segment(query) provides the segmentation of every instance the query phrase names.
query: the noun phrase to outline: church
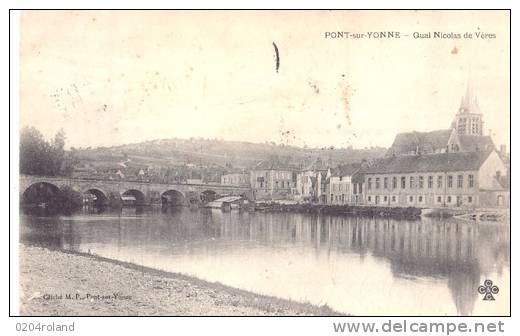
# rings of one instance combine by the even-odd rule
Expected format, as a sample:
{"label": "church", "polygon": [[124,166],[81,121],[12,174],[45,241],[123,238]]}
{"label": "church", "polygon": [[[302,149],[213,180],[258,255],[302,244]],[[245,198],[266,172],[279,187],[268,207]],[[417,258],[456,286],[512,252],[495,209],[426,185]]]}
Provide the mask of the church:
{"label": "church", "polygon": [[372,163],[369,167],[363,170],[364,200],[365,204],[375,206],[387,206],[433,208],[447,207],[454,208],[505,208],[510,206],[509,186],[510,172],[505,146],[501,146],[501,153],[498,153],[490,136],[483,135],[483,118],[477,101],[469,84],[450,129],[427,132],[411,132],[398,134],[385,157]]}
{"label": "church", "polygon": [[[392,145],[386,153],[386,157],[408,155],[460,152],[487,151],[495,150],[496,148],[491,137],[483,134],[484,124],[482,113],[479,106],[477,97],[474,94],[469,82],[464,97],[462,97],[459,108],[449,129],[440,130],[436,130],[428,132],[409,132],[397,134]],[[505,152],[505,148],[501,147],[501,152]]]}

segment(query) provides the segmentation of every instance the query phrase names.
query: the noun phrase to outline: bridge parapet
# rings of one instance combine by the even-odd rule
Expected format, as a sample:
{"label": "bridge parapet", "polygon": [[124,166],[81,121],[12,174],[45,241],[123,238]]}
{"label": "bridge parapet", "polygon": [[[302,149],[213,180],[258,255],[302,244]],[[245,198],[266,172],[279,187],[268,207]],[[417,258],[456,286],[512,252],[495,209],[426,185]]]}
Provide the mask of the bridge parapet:
{"label": "bridge parapet", "polygon": [[112,195],[119,197],[128,191],[136,191],[143,194],[144,202],[148,204],[155,202],[160,202],[163,194],[169,191],[175,191],[181,193],[186,200],[192,197],[196,197],[200,199],[200,194],[206,191],[213,191],[218,194],[245,195],[250,198],[251,190],[248,186],[235,186],[212,184],[195,184],[173,183],[163,183],[139,181],[87,179],[83,178],[52,177],[42,176],[20,175],[19,181],[20,193],[22,194],[32,185],[39,183],[48,183],[60,188],[67,186],[79,192],[84,193],[90,190],[96,190],[104,194],[108,198]]}

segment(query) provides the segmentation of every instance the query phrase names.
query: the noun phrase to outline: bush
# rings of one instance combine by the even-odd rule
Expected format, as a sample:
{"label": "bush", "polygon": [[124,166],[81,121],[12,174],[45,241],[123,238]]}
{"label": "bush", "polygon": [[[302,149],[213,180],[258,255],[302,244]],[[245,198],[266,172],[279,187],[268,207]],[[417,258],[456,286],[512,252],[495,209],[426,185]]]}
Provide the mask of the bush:
{"label": "bush", "polygon": [[61,188],[60,187],[60,191],[58,195],[58,199],[56,205],[60,207],[61,212],[66,213],[64,214],[69,214],[77,210],[81,209],[83,202],[83,198],[82,194],[74,190],[71,187],[65,186]]}

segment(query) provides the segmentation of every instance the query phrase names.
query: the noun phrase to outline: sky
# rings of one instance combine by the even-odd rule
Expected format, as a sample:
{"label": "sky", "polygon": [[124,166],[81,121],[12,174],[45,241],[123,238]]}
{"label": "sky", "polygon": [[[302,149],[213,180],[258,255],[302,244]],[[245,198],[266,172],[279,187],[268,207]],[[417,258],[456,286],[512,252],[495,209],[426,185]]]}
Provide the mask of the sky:
{"label": "sky", "polygon": [[[492,135],[496,145],[509,144],[510,134],[509,63],[509,12],[502,11],[194,11],[25,11],[21,14],[20,39],[20,126],[35,126],[49,139],[62,127],[66,133],[68,147],[110,146],[156,139],[197,137],[256,142],[272,141],[296,146],[361,148],[375,146],[389,147],[398,132],[424,131],[449,128],[470,80],[483,114],[485,133]],[[410,36],[399,39],[349,38],[325,38],[326,32],[359,32],[397,31]],[[415,39],[413,33],[435,32],[473,34],[473,39]],[[475,37],[475,32],[495,34],[495,38],[485,39]],[[279,50],[279,67],[277,71],[273,41]]]}

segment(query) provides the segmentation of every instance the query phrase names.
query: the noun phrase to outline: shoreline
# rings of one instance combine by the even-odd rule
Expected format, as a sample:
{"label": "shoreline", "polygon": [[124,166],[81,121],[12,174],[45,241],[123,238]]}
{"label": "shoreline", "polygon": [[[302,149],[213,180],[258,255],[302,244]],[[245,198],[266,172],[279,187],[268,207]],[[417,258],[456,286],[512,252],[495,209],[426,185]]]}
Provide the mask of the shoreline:
{"label": "shoreline", "polygon": [[281,213],[295,213],[320,214],[344,216],[353,216],[369,218],[385,218],[410,221],[419,220],[423,217],[438,218],[442,219],[449,218],[454,218],[475,221],[485,220],[492,221],[498,221],[509,216],[509,209],[503,208],[434,208],[404,207],[357,205],[306,204],[282,204],[274,202],[269,202],[257,207],[256,211],[262,212]]}
{"label": "shoreline", "polygon": [[309,204],[305,203],[297,204],[283,204],[271,202],[258,207],[256,211],[271,212],[279,212],[302,213],[337,215],[344,215],[366,217],[374,217],[415,220],[420,219],[421,215],[421,209],[414,207],[403,207],[355,205]]}
{"label": "shoreline", "polygon": [[336,316],[346,315],[333,310],[326,305],[320,306],[255,293],[227,286],[217,282],[211,282],[187,275],[163,271],[156,269],[85,253],[49,249],[20,243],[20,316],[80,316],[84,315],[147,316]]}

